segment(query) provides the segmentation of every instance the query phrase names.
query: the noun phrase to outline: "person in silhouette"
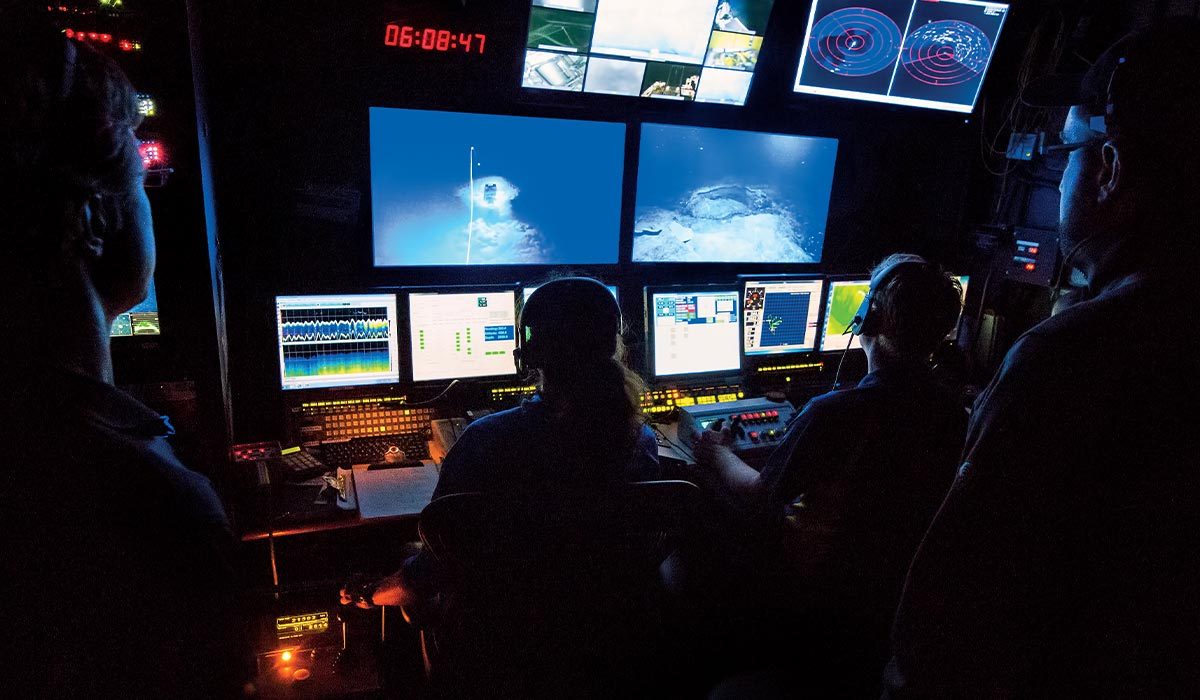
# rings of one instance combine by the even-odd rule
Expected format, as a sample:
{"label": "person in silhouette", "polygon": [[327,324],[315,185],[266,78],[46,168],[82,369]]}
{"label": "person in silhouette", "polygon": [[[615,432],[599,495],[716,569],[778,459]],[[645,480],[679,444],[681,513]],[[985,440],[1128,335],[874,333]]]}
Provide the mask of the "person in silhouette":
{"label": "person in silhouette", "polygon": [[43,15],[6,3],[0,10],[0,270],[5,292],[5,336],[0,351],[0,439],[6,450],[1,466],[6,502],[0,513],[6,544],[0,562],[0,595],[13,606],[0,657],[9,691],[37,697],[216,697],[239,691],[242,668],[236,629],[226,615],[233,594],[232,535],[223,507],[208,479],[182,466],[166,439],[173,431],[166,419],[114,386],[108,331],[115,318],[145,298],[156,261],[152,226],[135,129],[139,122],[134,90],[114,61],[48,27]]}

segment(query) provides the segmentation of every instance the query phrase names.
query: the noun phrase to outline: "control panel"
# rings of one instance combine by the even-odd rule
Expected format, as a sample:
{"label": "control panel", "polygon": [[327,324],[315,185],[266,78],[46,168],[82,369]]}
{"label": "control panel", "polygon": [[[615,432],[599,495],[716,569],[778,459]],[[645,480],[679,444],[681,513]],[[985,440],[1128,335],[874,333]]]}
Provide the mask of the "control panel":
{"label": "control panel", "polygon": [[723,427],[733,427],[733,451],[741,455],[772,450],[783,439],[789,422],[796,411],[790,403],[773,401],[763,398],[754,398],[707,405],[681,407],[678,432],[680,440],[685,444],[691,444],[701,431],[716,428],[719,420]]}
{"label": "control panel", "polygon": [[325,441],[407,434],[418,434],[426,440],[431,436],[430,421],[438,416],[430,407],[409,407],[406,397],[365,397],[356,398],[306,402],[291,408],[294,435],[303,446],[313,447]]}
{"label": "control panel", "polygon": [[682,387],[656,388],[644,393],[642,397],[642,409],[645,414],[653,417],[671,413],[677,408],[692,406],[709,406],[725,402],[737,401],[745,396],[741,387],[736,385],[719,385],[704,387]]}

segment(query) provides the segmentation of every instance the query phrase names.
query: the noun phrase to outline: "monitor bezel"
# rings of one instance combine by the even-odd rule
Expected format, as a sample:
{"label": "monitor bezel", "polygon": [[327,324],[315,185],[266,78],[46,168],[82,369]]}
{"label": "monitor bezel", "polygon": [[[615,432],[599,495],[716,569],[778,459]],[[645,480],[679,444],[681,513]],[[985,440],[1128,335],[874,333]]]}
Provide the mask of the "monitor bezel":
{"label": "monitor bezel", "polygon": [[[779,358],[810,357],[819,354],[824,335],[824,319],[829,285],[827,276],[820,274],[807,274],[776,273],[759,275],[751,274],[742,274],[738,276],[742,309],[740,342],[743,368],[749,363],[753,366],[772,363],[772,359]],[[747,284],[754,281],[773,282],[789,282],[818,281],[822,283],[818,296],[818,312],[816,334],[814,346],[811,350],[794,350],[751,354],[747,352],[745,338],[745,296]]]}
{"label": "monitor bezel", "polygon": [[[729,377],[740,377],[742,373],[741,333],[742,297],[737,281],[728,284],[722,283],[663,285],[648,285],[643,288],[643,327],[646,347],[645,364],[648,381],[654,384],[687,384],[693,382],[710,382],[715,379]],[[658,374],[655,359],[656,338],[653,329],[653,295],[661,293],[681,294],[679,293],[731,292],[737,298],[739,318],[738,327],[739,338],[738,367],[734,368],[695,373],[683,373],[663,375]]]}
{"label": "monitor bezel", "polygon": [[509,292],[513,293],[514,342],[516,341],[517,319],[520,310],[521,288],[517,282],[495,284],[406,286],[398,288],[397,293],[402,298],[400,312],[404,334],[404,341],[401,351],[402,361],[407,365],[408,373],[406,378],[410,386],[419,387],[448,384],[455,381],[462,382],[478,382],[513,381],[521,379],[514,360],[512,373],[453,378],[425,379],[419,380],[415,379],[415,365],[412,354],[411,294],[463,294]]}

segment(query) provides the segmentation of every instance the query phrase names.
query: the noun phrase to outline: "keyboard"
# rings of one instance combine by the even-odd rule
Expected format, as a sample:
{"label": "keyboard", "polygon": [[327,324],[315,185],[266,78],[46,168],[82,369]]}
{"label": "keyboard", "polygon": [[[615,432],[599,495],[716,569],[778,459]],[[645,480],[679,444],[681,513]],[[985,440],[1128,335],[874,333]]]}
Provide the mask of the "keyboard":
{"label": "keyboard", "polygon": [[383,436],[359,437],[337,440],[325,441],[320,444],[322,460],[331,467],[343,467],[355,464],[372,464],[385,462],[385,455],[390,447],[395,446],[404,451],[406,460],[431,459],[425,435],[418,433],[409,433]]}

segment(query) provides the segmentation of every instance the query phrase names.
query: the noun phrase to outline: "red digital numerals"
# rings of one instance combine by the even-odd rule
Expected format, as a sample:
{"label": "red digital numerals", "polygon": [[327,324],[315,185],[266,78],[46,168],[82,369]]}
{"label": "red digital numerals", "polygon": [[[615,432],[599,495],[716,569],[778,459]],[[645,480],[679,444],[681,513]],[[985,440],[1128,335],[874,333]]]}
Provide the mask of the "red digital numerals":
{"label": "red digital numerals", "polygon": [[415,48],[428,51],[437,51],[441,52],[456,51],[484,53],[486,42],[486,34],[458,33],[443,29],[426,28],[418,30],[412,26],[395,24],[386,24],[384,45],[399,48]]}

